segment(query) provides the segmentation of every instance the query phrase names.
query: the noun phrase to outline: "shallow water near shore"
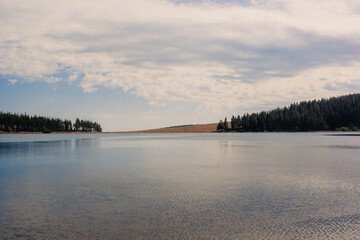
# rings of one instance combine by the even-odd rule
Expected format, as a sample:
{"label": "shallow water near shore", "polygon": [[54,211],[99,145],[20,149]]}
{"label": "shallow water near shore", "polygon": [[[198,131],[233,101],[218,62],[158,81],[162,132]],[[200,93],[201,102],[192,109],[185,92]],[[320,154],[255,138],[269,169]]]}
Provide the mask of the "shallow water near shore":
{"label": "shallow water near shore", "polygon": [[209,134],[112,134],[0,135],[0,239],[14,238],[21,239],[356,239],[360,238],[360,136],[345,134],[312,133],[213,133]]}

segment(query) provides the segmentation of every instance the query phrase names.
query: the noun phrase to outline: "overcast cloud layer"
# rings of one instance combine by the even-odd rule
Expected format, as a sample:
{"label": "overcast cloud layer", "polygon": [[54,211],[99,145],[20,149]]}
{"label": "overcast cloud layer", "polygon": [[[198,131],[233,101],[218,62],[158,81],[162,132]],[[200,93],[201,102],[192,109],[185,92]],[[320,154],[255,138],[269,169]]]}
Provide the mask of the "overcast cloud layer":
{"label": "overcast cloud layer", "polygon": [[120,0],[54,1],[32,0],[24,1],[0,0],[0,74],[7,77],[9,84],[18,84],[23,81],[44,81],[50,83],[65,81],[76,83],[86,92],[90,94],[100,86],[110,88],[121,88],[126,92],[144,98],[152,105],[165,105],[170,101],[183,102],[195,102],[199,111],[218,111],[225,108],[235,110],[258,110],[266,106],[308,99],[333,96],[360,91],[360,0],[320,0],[232,1],[219,3],[208,1],[191,1],[135,0],[128,1]]}

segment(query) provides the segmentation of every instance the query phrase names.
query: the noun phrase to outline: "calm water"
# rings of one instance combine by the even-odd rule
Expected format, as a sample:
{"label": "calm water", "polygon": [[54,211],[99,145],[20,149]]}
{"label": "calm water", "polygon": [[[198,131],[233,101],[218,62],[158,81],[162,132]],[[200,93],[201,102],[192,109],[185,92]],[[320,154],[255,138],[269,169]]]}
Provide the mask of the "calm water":
{"label": "calm water", "polygon": [[0,239],[14,238],[23,239],[235,239],[360,239],[360,136],[334,135],[323,133],[242,133],[236,134],[88,134],[34,135],[0,135]]}

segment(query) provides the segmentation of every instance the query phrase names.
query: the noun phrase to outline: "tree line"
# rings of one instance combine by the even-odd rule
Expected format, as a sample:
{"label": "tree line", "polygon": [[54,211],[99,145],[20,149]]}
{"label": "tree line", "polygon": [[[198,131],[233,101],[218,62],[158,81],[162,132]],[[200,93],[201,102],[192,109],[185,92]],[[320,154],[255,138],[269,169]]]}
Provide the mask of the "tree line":
{"label": "tree line", "polygon": [[226,117],[217,124],[217,131],[255,132],[263,132],[267,131],[271,132],[278,131],[310,131],[333,130],[359,130],[360,126],[360,94],[351,94],[348,95],[326,99],[307,101],[303,101],[299,103],[295,103],[283,108],[278,108],[268,111],[264,111],[257,113],[248,114],[248,113],[241,116],[232,116],[230,123],[230,127]]}
{"label": "tree line", "polygon": [[102,132],[101,124],[87,120],[81,120],[77,118],[73,125],[70,120],[64,120],[57,118],[52,118],[40,116],[30,116],[26,114],[20,114],[5,112],[0,111],[0,131],[5,132],[42,132],[46,133],[55,132],[72,132],[76,131],[91,132]]}

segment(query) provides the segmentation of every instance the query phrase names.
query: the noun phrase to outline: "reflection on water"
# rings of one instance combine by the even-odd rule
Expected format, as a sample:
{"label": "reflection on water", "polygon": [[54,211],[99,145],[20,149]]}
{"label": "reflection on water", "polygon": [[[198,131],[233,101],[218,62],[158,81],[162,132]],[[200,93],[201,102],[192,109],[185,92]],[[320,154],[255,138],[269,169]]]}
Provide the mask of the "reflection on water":
{"label": "reflection on water", "polygon": [[245,133],[239,134],[124,134],[44,135],[0,135],[0,238],[41,239],[47,238],[66,239],[259,239],[359,239],[360,224],[360,138],[316,133]]}

